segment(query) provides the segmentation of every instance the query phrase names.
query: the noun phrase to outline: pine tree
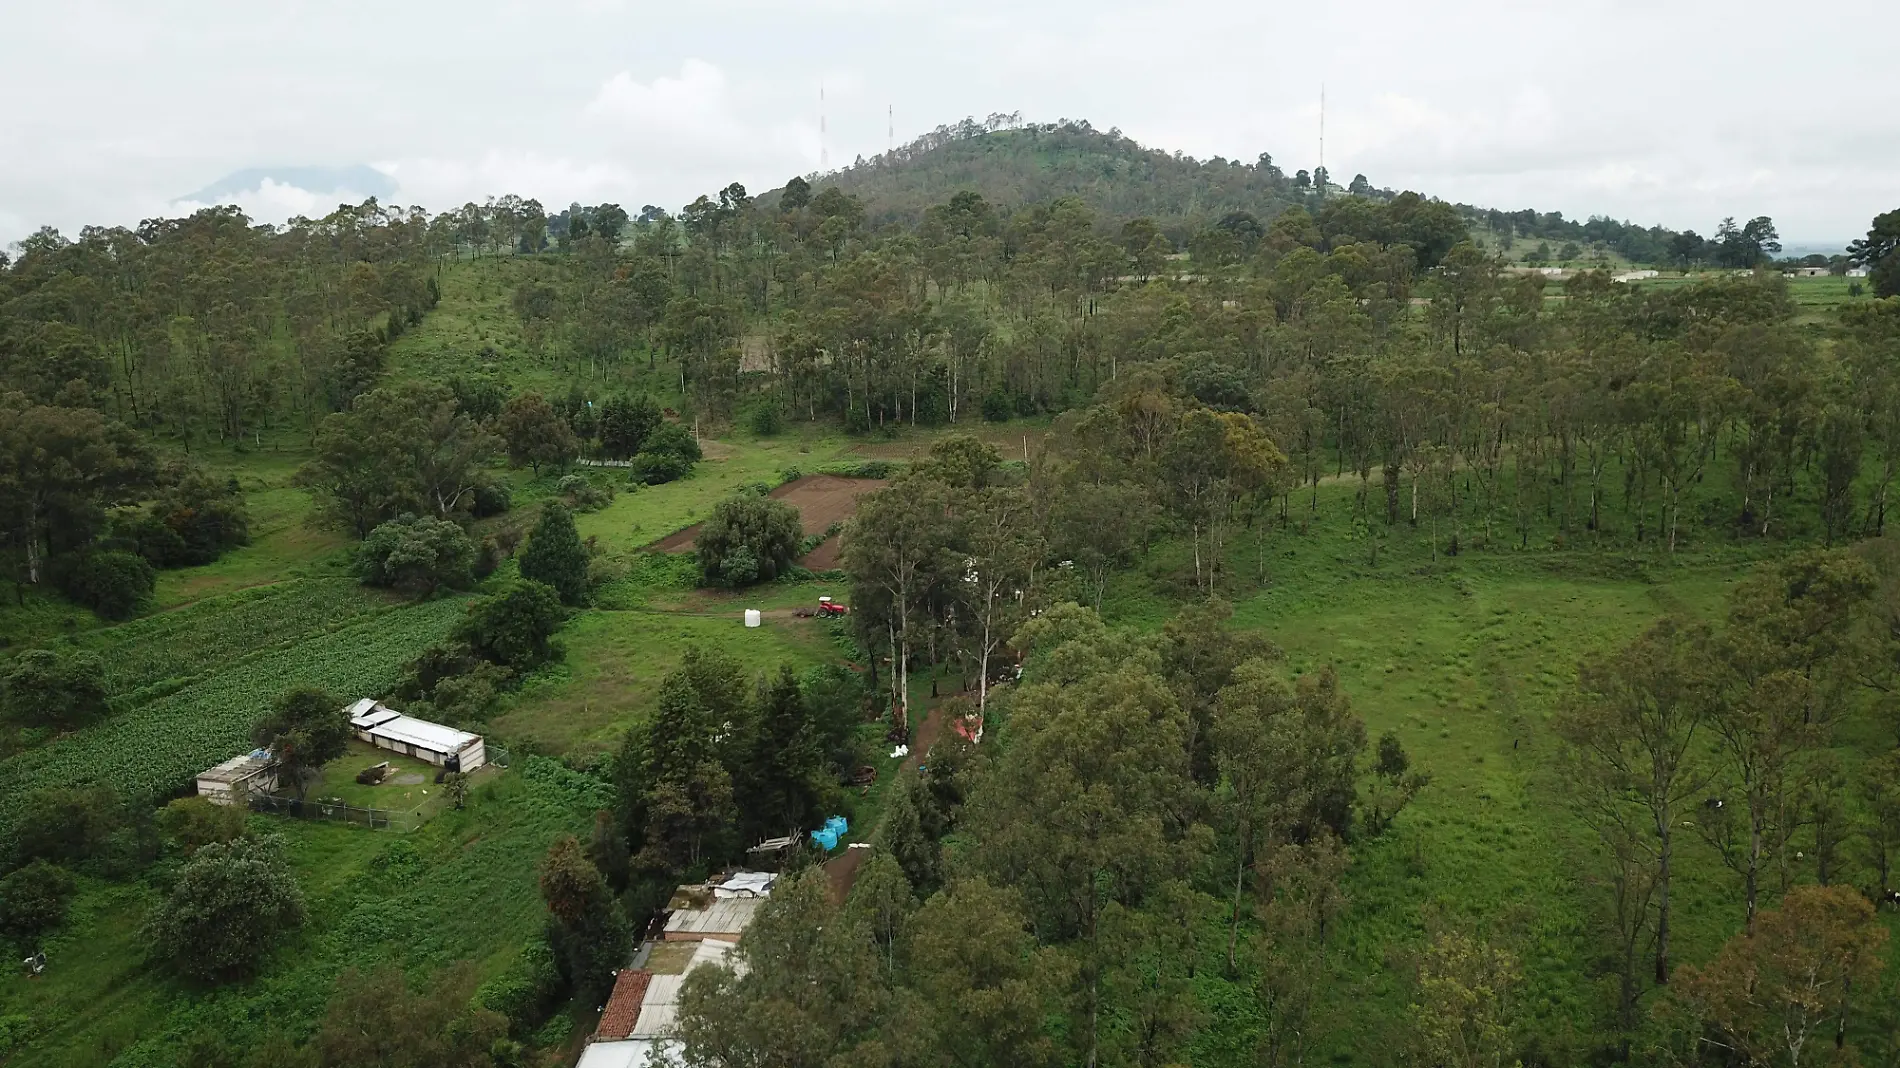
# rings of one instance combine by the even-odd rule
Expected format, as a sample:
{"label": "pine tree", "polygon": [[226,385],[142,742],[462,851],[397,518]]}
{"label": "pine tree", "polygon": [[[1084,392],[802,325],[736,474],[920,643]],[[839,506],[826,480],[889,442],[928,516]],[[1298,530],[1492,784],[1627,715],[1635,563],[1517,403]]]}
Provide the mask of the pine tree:
{"label": "pine tree", "polygon": [[588,553],[580,540],[571,515],[561,503],[552,500],[546,505],[522,552],[519,565],[522,576],[552,586],[566,605],[580,605],[586,602],[588,590]]}

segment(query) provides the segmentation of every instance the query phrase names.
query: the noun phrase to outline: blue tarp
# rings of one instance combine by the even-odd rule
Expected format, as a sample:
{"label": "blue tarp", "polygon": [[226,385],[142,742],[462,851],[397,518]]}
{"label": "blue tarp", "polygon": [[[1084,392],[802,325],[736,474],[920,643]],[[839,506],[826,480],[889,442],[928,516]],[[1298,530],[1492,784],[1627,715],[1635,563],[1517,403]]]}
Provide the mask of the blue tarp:
{"label": "blue tarp", "polygon": [[811,837],[827,851],[835,849],[840,838],[844,836],[848,829],[848,822],[843,816],[835,815],[828,818],[823,827],[813,832]]}

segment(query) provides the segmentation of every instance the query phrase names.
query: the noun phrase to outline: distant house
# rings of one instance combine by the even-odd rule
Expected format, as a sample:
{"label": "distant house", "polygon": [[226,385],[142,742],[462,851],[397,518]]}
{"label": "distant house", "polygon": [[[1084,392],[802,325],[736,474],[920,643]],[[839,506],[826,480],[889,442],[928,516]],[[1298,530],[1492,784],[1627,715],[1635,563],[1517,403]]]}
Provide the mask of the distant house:
{"label": "distant house", "polygon": [[197,794],[216,804],[231,805],[240,803],[242,798],[256,794],[268,794],[277,788],[278,765],[267,750],[260,750],[234,757],[198,775],[196,781]]}
{"label": "distant house", "polygon": [[349,710],[351,723],[360,739],[375,746],[421,759],[452,772],[472,772],[487,763],[482,736],[401,714],[371,699],[358,700]]}
{"label": "distant house", "polygon": [[1618,283],[1623,283],[1651,279],[1659,277],[1660,272],[1650,269],[1643,269],[1620,272],[1613,275],[1611,281]]}
{"label": "distant house", "polygon": [[1863,266],[1856,266],[1849,268],[1846,272],[1846,276],[1852,278],[1863,278],[1868,277],[1870,273],[1870,268]]}
{"label": "distant house", "polygon": [[1789,277],[1827,277],[1831,272],[1830,268],[1823,266],[1817,267],[1806,266],[1789,269],[1786,273]]}

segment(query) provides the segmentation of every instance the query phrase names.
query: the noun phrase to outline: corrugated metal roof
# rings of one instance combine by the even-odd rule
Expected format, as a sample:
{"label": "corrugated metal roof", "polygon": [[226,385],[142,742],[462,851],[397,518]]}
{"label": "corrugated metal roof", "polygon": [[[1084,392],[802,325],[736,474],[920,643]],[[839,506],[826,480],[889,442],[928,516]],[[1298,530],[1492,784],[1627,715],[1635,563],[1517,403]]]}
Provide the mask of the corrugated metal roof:
{"label": "corrugated metal roof", "polygon": [[680,1065],[678,1042],[642,1039],[599,1041],[586,1046],[576,1068],[646,1068],[653,1064],[671,1067]]}
{"label": "corrugated metal roof", "polygon": [[398,715],[368,728],[372,737],[413,746],[420,746],[440,753],[451,754],[456,753],[478,740],[479,736],[442,725],[404,715]]}
{"label": "corrugated metal roof", "polygon": [[243,754],[229,759],[213,768],[200,773],[197,780],[220,783],[234,783],[262,772],[272,766],[273,762],[267,758],[261,758],[251,754]]}
{"label": "corrugated metal roof", "polygon": [[[630,1038],[655,1038],[669,1036],[677,1021],[679,993],[687,975],[654,975],[649,979],[637,1021],[629,1033]],[[703,965],[725,963],[732,947],[730,943],[713,940],[701,942],[686,970],[687,974]]]}
{"label": "corrugated metal roof", "polygon": [[360,730],[398,717],[400,713],[372,699],[365,698],[358,701],[350,707],[349,714],[352,725]]}
{"label": "corrugated metal roof", "polygon": [[766,899],[758,898],[732,898],[716,900],[710,907],[702,909],[684,909],[673,912],[669,917],[665,929],[667,933],[700,936],[730,936],[735,938],[747,928]]}

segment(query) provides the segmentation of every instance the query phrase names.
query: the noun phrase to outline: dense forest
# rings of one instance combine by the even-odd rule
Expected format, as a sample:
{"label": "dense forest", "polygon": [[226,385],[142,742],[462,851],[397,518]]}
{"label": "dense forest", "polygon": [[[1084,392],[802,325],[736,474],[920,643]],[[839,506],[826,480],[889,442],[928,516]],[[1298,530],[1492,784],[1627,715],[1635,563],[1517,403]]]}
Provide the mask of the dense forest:
{"label": "dense forest", "polygon": [[[756,197],[736,183],[673,211],[500,198],[435,215],[371,203],[270,228],[226,207],[128,229],[36,234],[0,270],[0,527],[12,586],[0,683],[0,933],[56,970],[0,1000],[0,1060],[135,1065],[566,1065],[640,936],[679,885],[743,862],[748,846],[848,810],[870,855],[840,898],[818,853],[798,850],[735,959],[688,976],[675,1037],[687,1065],[1219,1065],[1900,1064],[1900,996],[1890,943],[1900,847],[1900,538],[1886,524],[1900,462],[1900,212],[1880,216],[1849,252],[1872,286],[1817,310],[1776,267],[1773,222],[1723,223],[1714,236],[1465,206],[1257,162],[1193,161],[1088,128],[996,116]],[[430,822],[405,832],[311,825],[189,798],[191,775],[245,746],[270,751],[296,800],[353,751],[344,705],[360,694],[484,733],[516,762],[486,778],[442,777]],[[1499,240],[1584,241],[1638,263],[1722,269],[1639,281],[1518,269]],[[814,472],[881,480],[855,504],[834,569],[806,562],[829,537],[773,494]],[[757,597],[791,630],[766,656],[709,627]],[[59,1023],[103,989],[137,991],[113,1040]],[[1388,622],[1411,602],[1485,662],[1479,700],[1458,696],[1474,655]],[[1536,635],[1515,632],[1497,590],[1562,591]],[[447,934],[403,935],[381,913],[421,911]],[[792,616],[823,590],[850,602],[841,619]],[[1498,880],[1446,874],[1467,847]],[[892,751],[951,721],[919,763]],[[696,528],[689,555],[668,555],[653,538]],[[1312,632],[1359,627],[1356,645],[1314,646]],[[1527,852],[1555,858],[1535,886],[1517,874]]]}

